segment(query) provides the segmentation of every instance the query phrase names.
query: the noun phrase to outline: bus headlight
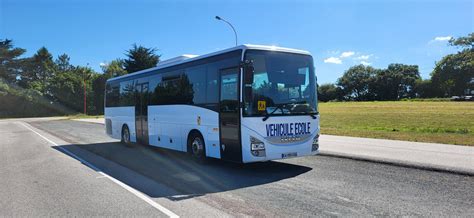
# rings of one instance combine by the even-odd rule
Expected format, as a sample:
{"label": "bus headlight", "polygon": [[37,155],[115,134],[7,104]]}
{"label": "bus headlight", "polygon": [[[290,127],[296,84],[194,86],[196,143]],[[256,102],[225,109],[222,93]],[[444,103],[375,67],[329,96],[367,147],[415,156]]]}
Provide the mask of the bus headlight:
{"label": "bus headlight", "polygon": [[312,152],[317,151],[319,148],[319,136],[321,135],[317,134],[313,139],[312,146]]}
{"label": "bus headlight", "polygon": [[266,156],[265,149],[265,144],[261,141],[256,138],[251,136],[250,138],[251,152],[253,156],[262,157]]}
{"label": "bus headlight", "polygon": [[250,139],[251,145],[251,149],[252,151],[259,150],[265,150],[265,146],[263,142],[259,140],[254,137],[251,136]]}

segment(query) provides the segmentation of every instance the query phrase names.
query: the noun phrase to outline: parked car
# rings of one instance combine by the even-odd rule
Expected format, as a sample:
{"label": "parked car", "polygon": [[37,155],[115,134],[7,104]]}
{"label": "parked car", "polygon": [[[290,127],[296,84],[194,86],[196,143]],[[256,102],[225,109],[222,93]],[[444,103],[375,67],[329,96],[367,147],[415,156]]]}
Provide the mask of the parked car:
{"label": "parked car", "polygon": [[451,101],[462,101],[462,98],[459,96],[452,96],[451,99]]}
{"label": "parked car", "polygon": [[473,96],[452,96],[451,99],[451,101],[474,101],[474,100]]}

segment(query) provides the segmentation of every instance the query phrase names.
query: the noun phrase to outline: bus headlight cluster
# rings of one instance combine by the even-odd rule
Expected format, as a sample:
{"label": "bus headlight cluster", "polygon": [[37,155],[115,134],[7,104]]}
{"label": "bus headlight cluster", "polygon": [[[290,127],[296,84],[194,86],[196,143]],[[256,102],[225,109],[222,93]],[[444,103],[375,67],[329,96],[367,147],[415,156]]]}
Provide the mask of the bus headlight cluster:
{"label": "bus headlight cluster", "polygon": [[317,134],[313,139],[312,146],[312,152],[317,151],[319,148],[319,136],[321,135]]}
{"label": "bus headlight cluster", "polygon": [[252,155],[259,157],[261,157],[266,156],[265,151],[265,144],[261,141],[256,138],[251,136],[250,138],[250,142],[251,150]]}

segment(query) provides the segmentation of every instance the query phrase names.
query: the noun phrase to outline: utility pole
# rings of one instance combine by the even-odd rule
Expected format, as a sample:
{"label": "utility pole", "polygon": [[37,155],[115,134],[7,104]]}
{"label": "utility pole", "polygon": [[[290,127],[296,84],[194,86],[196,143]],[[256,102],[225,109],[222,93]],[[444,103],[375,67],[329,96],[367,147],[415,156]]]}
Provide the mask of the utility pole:
{"label": "utility pole", "polygon": [[239,45],[238,44],[237,32],[236,31],[232,24],[224,19],[218,16],[215,16],[216,19],[224,22],[228,24],[232,29],[234,33],[235,37],[235,46]]}

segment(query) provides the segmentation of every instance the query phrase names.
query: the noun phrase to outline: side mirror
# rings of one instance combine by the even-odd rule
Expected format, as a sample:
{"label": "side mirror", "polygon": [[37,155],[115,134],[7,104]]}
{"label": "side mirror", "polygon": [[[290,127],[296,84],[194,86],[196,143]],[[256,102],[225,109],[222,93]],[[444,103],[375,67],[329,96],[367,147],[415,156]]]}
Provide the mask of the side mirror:
{"label": "side mirror", "polygon": [[253,87],[244,87],[244,93],[245,101],[247,101],[247,102],[251,100],[252,98],[253,93],[252,88]]}
{"label": "side mirror", "polygon": [[246,65],[244,68],[244,84],[253,84],[254,74],[254,69],[252,65]]}
{"label": "side mirror", "polygon": [[246,60],[243,64],[243,70],[244,74],[243,77],[244,77],[243,82],[244,96],[247,101],[251,99],[252,99],[252,86],[254,78],[254,69],[253,64],[251,60]]}

